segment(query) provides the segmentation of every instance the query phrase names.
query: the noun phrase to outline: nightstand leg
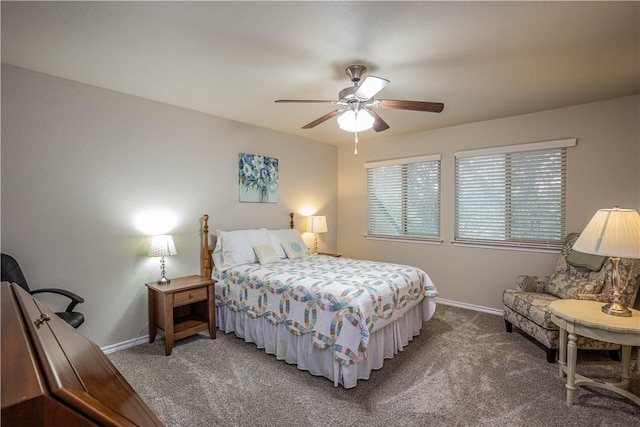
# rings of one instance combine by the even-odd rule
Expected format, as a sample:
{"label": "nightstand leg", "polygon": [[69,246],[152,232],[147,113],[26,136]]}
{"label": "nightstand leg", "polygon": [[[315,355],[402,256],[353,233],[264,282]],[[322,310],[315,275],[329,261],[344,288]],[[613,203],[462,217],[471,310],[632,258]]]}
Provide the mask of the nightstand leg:
{"label": "nightstand leg", "polygon": [[156,325],[156,303],[155,292],[149,288],[148,291],[148,317],[149,339],[149,343],[153,343],[155,341],[157,328]]}
{"label": "nightstand leg", "polygon": [[208,310],[208,324],[210,337],[215,340],[216,335],[215,296],[215,285],[208,285],[208,296],[207,300]]}
{"label": "nightstand leg", "polygon": [[173,309],[174,297],[173,293],[172,293],[165,296],[164,313],[164,318],[165,326],[164,330],[165,334],[165,356],[171,355],[174,343],[174,326]]}

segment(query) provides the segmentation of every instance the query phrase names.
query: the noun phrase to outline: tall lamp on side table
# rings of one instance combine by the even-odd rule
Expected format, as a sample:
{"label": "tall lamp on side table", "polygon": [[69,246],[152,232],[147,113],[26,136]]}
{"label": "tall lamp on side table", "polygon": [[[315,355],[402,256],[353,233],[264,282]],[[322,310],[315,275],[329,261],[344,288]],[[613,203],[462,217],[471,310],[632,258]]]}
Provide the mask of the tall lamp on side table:
{"label": "tall lamp on side table", "polygon": [[325,216],[311,216],[307,218],[307,227],[306,231],[314,234],[314,248],[313,253],[316,254],[318,253],[318,233],[324,233],[328,231],[327,224]]}
{"label": "tall lamp on side table", "polygon": [[584,253],[610,257],[613,267],[612,279],[614,292],[612,301],[601,308],[603,312],[610,315],[626,317],[632,317],[632,312],[620,302],[620,285],[619,264],[620,258],[640,258],[640,214],[632,209],[621,209],[617,206],[611,209],[602,209],[598,210],[574,244],[572,249]]}

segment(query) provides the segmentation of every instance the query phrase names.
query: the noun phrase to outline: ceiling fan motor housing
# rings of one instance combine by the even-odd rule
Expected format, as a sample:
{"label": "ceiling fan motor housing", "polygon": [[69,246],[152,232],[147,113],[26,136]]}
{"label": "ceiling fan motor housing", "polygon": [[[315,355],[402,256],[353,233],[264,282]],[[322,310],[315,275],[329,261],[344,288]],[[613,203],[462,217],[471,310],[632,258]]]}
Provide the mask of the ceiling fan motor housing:
{"label": "ceiling fan motor housing", "polygon": [[351,65],[344,70],[346,74],[351,80],[353,82],[356,84],[361,80],[361,76],[366,72],[366,67],[362,65]]}

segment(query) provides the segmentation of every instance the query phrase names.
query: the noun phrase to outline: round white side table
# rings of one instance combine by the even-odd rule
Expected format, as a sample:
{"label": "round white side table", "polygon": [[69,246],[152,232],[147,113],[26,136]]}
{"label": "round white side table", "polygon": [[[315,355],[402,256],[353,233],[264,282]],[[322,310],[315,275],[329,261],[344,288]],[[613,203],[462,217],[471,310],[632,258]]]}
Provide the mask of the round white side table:
{"label": "round white side table", "polygon": [[[631,346],[640,346],[640,311],[632,309],[632,317],[622,317],[605,314],[601,310],[602,302],[566,299],[550,302],[551,319],[559,328],[560,349],[559,360],[559,370],[561,378],[566,372],[567,405],[572,405],[576,386],[585,385],[604,388],[626,397],[640,406],[640,398],[627,390],[629,383],[630,373]],[[577,335],[583,336],[603,341],[622,345],[622,380],[617,383],[607,383],[593,380],[576,373],[577,351]]]}

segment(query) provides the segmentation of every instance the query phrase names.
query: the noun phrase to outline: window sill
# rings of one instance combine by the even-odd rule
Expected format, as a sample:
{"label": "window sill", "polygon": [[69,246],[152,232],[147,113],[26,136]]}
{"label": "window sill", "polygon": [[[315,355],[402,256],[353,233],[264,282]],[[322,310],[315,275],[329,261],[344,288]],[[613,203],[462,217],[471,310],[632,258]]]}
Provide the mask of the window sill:
{"label": "window sill", "polygon": [[520,251],[542,253],[549,253],[558,254],[562,249],[562,244],[554,245],[548,245],[524,243],[507,242],[503,243],[484,241],[479,242],[463,241],[457,241],[455,240],[451,242],[454,246],[499,250]]}
{"label": "window sill", "polygon": [[369,240],[387,241],[409,243],[439,245],[443,243],[443,241],[440,237],[434,238],[413,237],[407,236],[391,236],[371,235],[365,234],[364,237]]}

